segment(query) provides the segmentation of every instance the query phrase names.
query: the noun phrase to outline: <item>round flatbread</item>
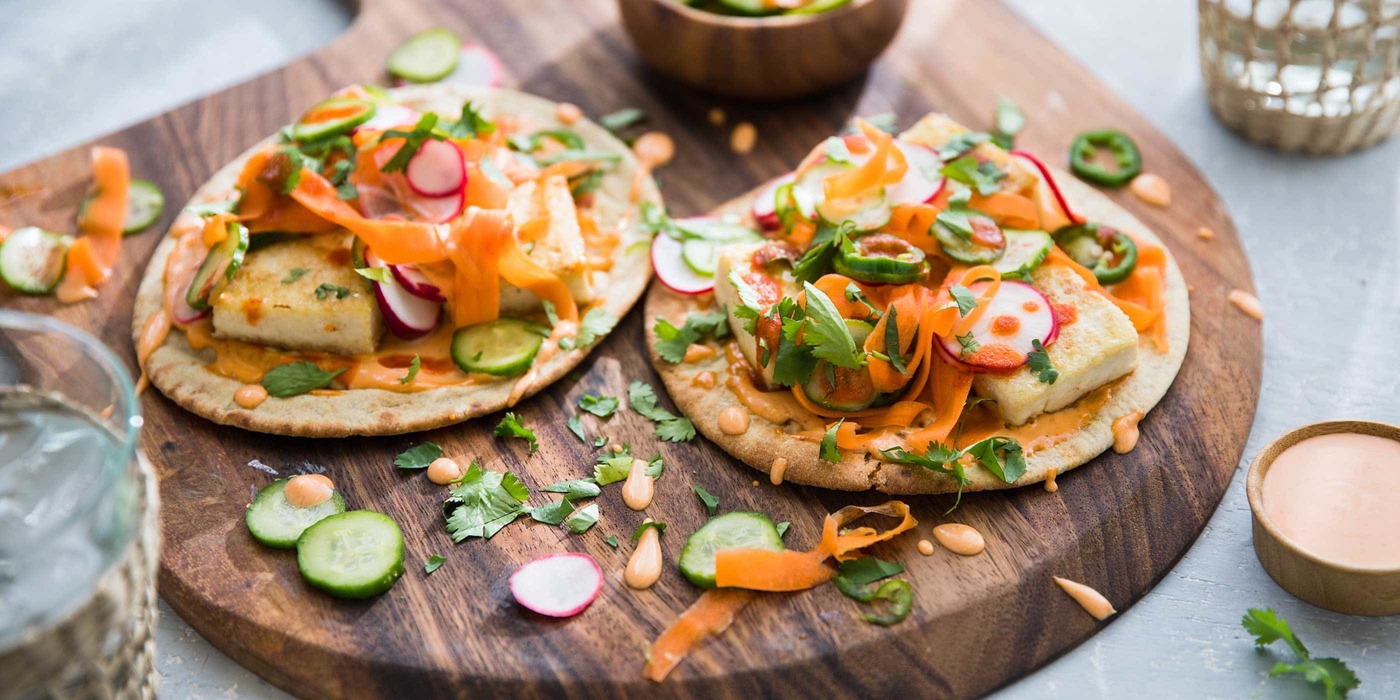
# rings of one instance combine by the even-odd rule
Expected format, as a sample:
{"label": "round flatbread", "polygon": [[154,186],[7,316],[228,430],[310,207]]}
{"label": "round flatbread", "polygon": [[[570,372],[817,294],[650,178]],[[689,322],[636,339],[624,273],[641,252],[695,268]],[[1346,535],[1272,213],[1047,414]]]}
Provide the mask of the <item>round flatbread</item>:
{"label": "round flatbread", "polygon": [[[145,361],[144,370],[151,384],[181,407],[215,422],[262,432],[304,437],[399,434],[444,426],[507,408],[515,391],[518,400],[536,393],[578,366],[592,347],[556,352],[523,377],[435,388],[409,393],[372,389],[347,390],[329,395],[303,395],[266,401],[253,410],[236,405],[233,395],[243,383],[205,369],[213,357],[211,351],[193,351],[178,327]],[[635,211],[641,201],[661,203],[659,191],[651,176],[641,177],[636,203],[631,197],[640,166],[627,146],[598,124],[582,119],[566,126],[582,138],[587,149],[616,153],[621,160],[605,174],[596,193],[595,215],[602,229],[627,221],[615,253],[613,269],[630,271],[598,282],[600,306],[619,319],[624,316],[640,297],[650,277],[645,244],[649,236],[640,229]],[[528,121],[533,129],[565,128],[556,118],[557,104],[539,97],[508,90],[441,84],[399,88],[389,92],[394,100],[420,111],[455,116],[469,100],[488,120],[510,115]],[[133,321],[133,339],[138,339],[152,316],[162,307],[166,261],[176,241],[168,236],[156,249],[137,292]],[[233,186],[246,160],[272,139],[261,142],[218,171],[190,199],[191,205],[223,197]],[[178,227],[193,214],[184,212],[171,229]],[[517,381],[525,384],[516,392]]]}
{"label": "round flatbread", "polygon": [[[777,425],[753,414],[748,432],[733,436],[719,430],[719,414],[727,407],[744,405],[722,381],[711,389],[695,382],[696,375],[708,371],[724,378],[728,362],[723,352],[700,362],[673,364],[662,361],[655,351],[654,319],[662,316],[679,327],[690,313],[704,310],[702,297],[681,296],[658,284],[649,292],[645,306],[647,333],[653,361],[675,403],[692,421],[699,432],[744,463],[767,474],[778,456],[787,460],[783,481],[841,490],[875,490],[892,494],[933,494],[957,492],[956,482],[931,471],[878,460],[863,452],[842,451],[843,461],[833,463],[820,460],[818,442],[794,435],[795,425]],[[1027,472],[1010,485],[982,469],[968,469],[966,491],[1014,488],[1044,481],[1052,474],[1063,473],[1093,459],[1113,445],[1112,421],[1134,412],[1147,413],[1160,401],[1172,383],[1184,359],[1189,337],[1190,315],[1186,285],[1177,264],[1168,249],[1165,293],[1166,353],[1155,350],[1147,340],[1141,340],[1137,369],[1113,385],[1107,401],[1099,408],[1090,422],[1071,438],[1027,455]],[[1143,240],[1166,248],[1159,236],[1100,192],[1061,171],[1053,171],[1057,182],[1074,209],[1086,218],[1129,232]],[[749,218],[753,197],[753,192],[720,207],[714,214]]]}

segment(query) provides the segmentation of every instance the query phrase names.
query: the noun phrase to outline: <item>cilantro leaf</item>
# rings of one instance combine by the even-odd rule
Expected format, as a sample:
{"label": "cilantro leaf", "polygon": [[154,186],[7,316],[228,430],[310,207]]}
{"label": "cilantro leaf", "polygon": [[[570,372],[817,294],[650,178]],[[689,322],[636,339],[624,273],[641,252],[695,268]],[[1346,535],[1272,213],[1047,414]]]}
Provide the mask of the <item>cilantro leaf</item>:
{"label": "cilantro leaf", "polygon": [[625,450],[621,452],[605,453],[599,456],[595,465],[593,480],[599,487],[625,480],[629,473],[634,459],[629,451]]}
{"label": "cilantro leaf", "polygon": [[648,460],[648,465],[645,470],[646,475],[654,479],[660,477],[664,472],[665,467],[663,459],[660,454],[656,454]]}
{"label": "cilantro leaf", "polygon": [[290,270],[285,278],[281,280],[281,284],[292,284],[310,271],[307,269],[298,267]]}
{"label": "cilantro leaf", "polygon": [[531,508],[528,513],[532,519],[550,525],[560,525],[564,519],[573,513],[575,509],[571,501],[566,497],[558,501],[553,501],[544,505]]}
{"label": "cilantro leaf", "polygon": [[511,522],[529,510],[525,505],[530,493],[519,479],[509,472],[500,472],[484,469],[473,460],[463,477],[457,481],[444,505],[444,513],[447,530],[456,543],[472,537],[489,539]]}
{"label": "cilantro leaf", "polygon": [[844,422],[844,418],[842,418],[828,428],[821,441],[819,451],[819,456],[821,460],[833,463],[839,463],[842,458],[837,445],[837,433],[839,429]]}
{"label": "cilantro leaf", "polygon": [[699,339],[698,334],[688,327],[678,328],[665,318],[658,317],[653,327],[654,333],[659,337],[653,347],[662,359],[671,364],[678,364],[682,362],[686,352],[690,345]]}
{"label": "cilantro leaf", "polygon": [[978,304],[977,296],[967,287],[960,284],[954,284],[949,289],[950,294],[956,303],[959,310],[959,316],[966,317]]}
{"label": "cilantro leaf", "polygon": [[1296,655],[1306,658],[1310,656],[1309,652],[1300,640],[1296,637],[1287,621],[1270,608],[1264,609],[1248,609],[1241,622],[1245,630],[1255,637],[1256,646],[1263,647],[1281,639],[1289,646]]}
{"label": "cilantro leaf", "polygon": [[300,361],[280,365],[269,370],[262,378],[261,383],[271,397],[284,398],[299,395],[329,386],[334,378],[346,370],[346,368],[339,368],[331,372],[326,372],[310,361]]}
{"label": "cilantro leaf", "polygon": [[695,430],[692,422],[686,417],[674,415],[667,410],[657,405],[658,400],[654,389],[643,381],[635,380],[629,385],[628,401],[632,410],[656,423],[655,434],[658,438],[673,442],[689,441],[695,437]]}
{"label": "cilantro leaf", "polygon": [[412,130],[407,132],[400,130],[388,130],[381,135],[380,139],[397,138],[403,138],[404,142],[391,159],[381,168],[381,172],[404,172],[409,162],[428,139],[442,140],[443,136],[433,132],[439,118],[437,114],[429,112],[423,115]]}
{"label": "cilantro leaf", "polygon": [[424,564],[425,575],[429,575],[437,570],[446,562],[446,558],[436,554],[432,554]]}
{"label": "cilantro leaf", "polygon": [[[361,276],[371,281],[383,283],[393,279],[392,273],[388,267],[374,267],[372,268],[355,268],[355,272]],[[321,298],[320,289],[317,289],[318,298]],[[324,287],[329,285],[321,285]]]}
{"label": "cilantro leaf", "polygon": [[582,426],[580,417],[576,415],[570,417],[566,422],[566,427],[579,438],[581,442],[588,443]]}
{"label": "cilantro leaf", "polygon": [[726,278],[727,282],[736,290],[740,303],[733,310],[736,317],[746,321],[745,328],[747,332],[754,333],[761,312],[758,294],[732,267]]}
{"label": "cilantro leaf", "polygon": [[980,344],[975,338],[971,332],[955,337],[961,346],[960,356],[965,358],[970,355],[974,354],[980,350]]}
{"label": "cilantro leaf", "polygon": [[556,482],[541,489],[546,492],[565,494],[565,498],[572,500],[597,497],[601,493],[601,489],[596,481],[590,478]]}
{"label": "cilantro leaf", "polygon": [[677,417],[658,423],[655,432],[657,438],[670,442],[686,442],[695,438],[696,432],[691,420],[684,417]]}
{"label": "cilantro leaf", "polygon": [[981,466],[1006,483],[1013,483],[1025,473],[1027,468],[1021,444],[1013,438],[994,436],[978,442],[967,448],[964,452],[976,458]]}
{"label": "cilantro leaf", "polygon": [[703,504],[707,511],[708,515],[714,516],[718,509],[719,499],[698,484],[692,486],[693,491]]}
{"label": "cilantro leaf", "polygon": [[599,521],[599,506],[595,503],[574,511],[563,522],[565,527],[575,534],[582,534],[592,528]]}
{"label": "cilantro leaf", "polygon": [[1300,674],[1307,683],[1321,686],[1328,700],[1345,700],[1349,692],[1359,686],[1361,681],[1343,661],[1331,657],[1313,658],[1285,620],[1271,609],[1249,609],[1242,619],[1242,626],[1255,637],[1255,645],[1261,648],[1281,639],[1301,661],[1293,664],[1279,662],[1270,671],[1270,677],[1276,677],[1287,674]]}
{"label": "cilantro leaf", "polygon": [[939,172],[951,179],[974,188],[981,196],[987,196],[998,192],[1001,188],[1000,182],[1007,177],[1006,173],[993,163],[989,161],[979,161],[976,157],[970,155],[960,157],[944,166]]}
{"label": "cilantro leaf", "polygon": [[604,308],[598,307],[589,310],[580,321],[578,333],[574,337],[561,339],[559,346],[567,350],[589,346],[613,330],[619,319]]}
{"label": "cilantro leaf", "polygon": [[476,110],[475,106],[470,100],[463,104],[460,118],[446,125],[446,130],[448,134],[457,139],[472,138],[488,135],[494,132],[496,128],[495,124],[485,118],[481,113]]}
{"label": "cilantro leaf", "polygon": [[1031,372],[1035,374],[1040,382],[1053,385],[1059,376],[1059,372],[1054,367],[1045,349],[1040,340],[1032,340],[1034,350],[1028,354],[1028,361]]}
{"label": "cilantro leaf", "polygon": [[643,533],[648,529],[655,529],[659,537],[666,529],[667,525],[662,522],[649,520],[640,524],[634,531],[631,537],[631,541],[635,543],[639,541]]}
{"label": "cilantro leaf", "polygon": [[397,468],[414,470],[419,469],[425,469],[434,461],[443,455],[443,448],[432,442],[424,442],[399,454],[394,460],[394,464]]}
{"label": "cilantro leaf", "polygon": [[585,394],[578,401],[579,408],[601,418],[607,418],[613,415],[619,407],[620,402],[618,398],[613,396]]}
{"label": "cilantro leaf", "polygon": [[803,282],[806,295],[806,314],[807,324],[804,330],[803,344],[812,347],[814,356],[839,367],[854,369],[861,367],[864,362],[864,353],[858,350],[849,328],[829,298],[809,282]]}
{"label": "cilantro leaf", "polygon": [[399,384],[406,385],[412,383],[418,374],[421,368],[421,359],[419,355],[415,354],[411,361],[405,376],[399,380]]}
{"label": "cilantro leaf", "polygon": [[951,478],[956,482],[957,494],[954,504],[946,512],[950,512],[958,506],[963,490],[970,482],[960,459],[964,453],[941,443],[935,442],[930,444],[923,455],[919,455],[907,452],[902,446],[881,450],[881,453],[886,460],[893,463],[920,467]]}
{"label": "cilantro leaf", "polygon": [[609,546],[614,549],[617,549],[619,546],[619,542],[616,535],[610,535],[603,541]]}
{"label": "cilantro leaf", "polygon": [[519,417],[513,412],[508,412],[494,428],[493,433],[496,437],[519,438],[529,441],[529,454],[533,454],[538,450],[539,444],[533,430],[525,426]]}
{"label": "cilantro leaf", "polygon": [[846,219],[838,227],[823,221],[818,223],[816,232],[807,250],[793,265],[793,276],[802,283],[813,281],[831,271],[833,261],[843,240],[855,231],[855,223]]}
{"label": "cilantro leaf", "polygon": [[910,373],[904,362],[901,351],[901,344],[899,334],[896,306],[890,305],[888,313],[888,317],[885,321],[885,345],[888,361],[893,369],[905,376],[909,376]]}
{"label": "cilantro leaf", "polygon": [[638,108],[624,108],[600,117],[599,123],[610,131],[615,133],[642,122],[648,118],[646,112]]}
{"label": "cilantro leaf", "polygon": [[983,132],[965,132],[954,135],[942,146],[937,149],[938,155],[941,160],[948,161],[956,158],[973,149],[978,145],[991,139],[991,135]]}
{"label": "cilantro leaf", "polygon": [[790,521],[777,522],[776,529],[780,537],[783,537],[788,530],[791,525]]}
{"label": "cilantro leaf", "polygon": [[350,290],[345,287],[328,283],[323,283],[315,289],[315,295],[318,300],[324,300],[333,295],[337,299],[344,299],[350,294]]}
{"label": "cilantro leaf", "polygon": [[999,97],[997,103],[994,114],[993,123],[992,141],[1005,150],[1011,150],[1014,146],[1015,137],[1023,130],[1026,120],[1024,113],[1016,104],[1006,97]]}

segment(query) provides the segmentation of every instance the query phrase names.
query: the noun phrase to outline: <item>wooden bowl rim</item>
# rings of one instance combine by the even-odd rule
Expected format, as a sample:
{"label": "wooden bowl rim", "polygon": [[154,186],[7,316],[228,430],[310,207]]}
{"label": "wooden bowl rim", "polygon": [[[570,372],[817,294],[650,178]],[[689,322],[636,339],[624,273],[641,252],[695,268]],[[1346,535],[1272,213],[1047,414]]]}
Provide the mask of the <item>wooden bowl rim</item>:
{"label": "wooden bowl rim", "polygon": [[1254,457],[1248,471],[1246,485],[1247,497],[1254,519],[1271,538],[1295,556],[1335,572],[1358,576],[1400,576],[1400,565],[1388,568],[1355,566],[1325,559],[1305,549],[1281,532],[1268,515],[1263,505],[1262,486],[1264,477],[1274,461],[1284,450],[1306,439],[1330,434],[1351,433],[1381,437],[1400,442],[1400,426],[1376,421],[1360,420],[1334,420],[1310,423],[1289,431],[1271,441]]}
{"label": "wooden bowl rim", "polygon": [[750,17],[739,15],[725,15],[697,9],[676,0],[650,0],[653,4],[661,6],[695,22],[726,28],[747,29],[762,27],[793,27],[831,20],[877,2],[888,2],[892,0],[853,0],[845,5],[833,10],[801,15],[775,15]]}

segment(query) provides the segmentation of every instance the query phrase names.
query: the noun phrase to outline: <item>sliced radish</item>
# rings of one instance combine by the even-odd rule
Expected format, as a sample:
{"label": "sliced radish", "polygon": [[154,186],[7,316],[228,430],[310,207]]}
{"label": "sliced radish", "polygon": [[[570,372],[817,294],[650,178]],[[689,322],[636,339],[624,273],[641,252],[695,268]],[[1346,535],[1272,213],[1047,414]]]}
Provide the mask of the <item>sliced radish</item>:
{"label": "sliced radish", "polygon": [[498,57],[489,49],[479,44],[464,44],[462,49],[457,68],[444,81],[480,86],[499,87],[504,83],[505,71]]}
{"label": "sliced radish", "polygon": [[[403,339],[411,339],[423,336],[432,331],[440,320],[441,304],[421,298],[410,293],[393,278],[383,282],[372,282],[377,303],[391,333]],[[382,268],[387,266],[370,251],[365,250],[365,262],[372,268]]]}
{"label": "sliced radish", "polygon": [[887,190],[887,198],[892,207],[904,204],[922,204],[932,201],[942,189],[945,178],[939,172],[943,164],[935,151],[924,146],[896,139],[894,143],[904,156],[908,167],[905,177]]}
{"label": "sliced radish", "polygon": [[388,265],[395,279],[408,293],[425,300],[436,302],[445,302],[445,297],[440,289],[435,285],[420,271],[414,265]]}
{"label": "sliced radish", "polygon": [[826,178],[852,168],[853,166],[841,163],[826,161],[815,166],[804,173],[796,182],[793,189],[794,198],[799,212],[803,217],[814,220],[818,217],[817,206],[825,200],[824,183]]}
{"label": "sliced radish", "polygon": [[665,286],[673,291],[687,295],[695,295],[711,291],[714,287],[713,276],[706,276],[698,274],[685,263],[683,257],[683,243],[665,234],[658,234],[652,242],[651,251],[652,264],[658,278]]}
{"label": "sliced radish", "polygon": [[596,599],[601,590],[604,579],[602,570],[593,558],[587,554],[570,552],[550,555],[538,558],[522,566],[510,576],[509,585],[513,596],[520,605],[536,613],[551,617],[570,617],[581,613]]}
{"label": "sliced radish", "polygon": [[175,323],[182,325],[188,325],[212,314],[212,307],[199,312],[190,306],[186,300],[189,287],[193,279],[183,285],[173,302],[171,317]]}
{"label": "sliced radish", "polygon": [[[1021,282],[1004,280],[995,296],[986,303],[986,308],[968,332],[978,346],[976,352],[964,353],[962,344],[956,337],[940,338],[942,348],[949,357],[978,371],[1009,371],[1024,365],[1034,348],[1033,341],[1040,341],[1044,346],[1052,343],[1058,335],[1058,319],[1048,299],[1036,288]],[[972,284],[969,289],[978,296],[989,283],[984,281]]]}
{"label": "sliced radish", "polygon": [[460,148],[454,143],[444,140],[429,139],[423,143],[406,166],[405,173],[408,184],[416,193],[429,197],[444,197],[461,191],[467,185],[467,174],[465,158]]}
{"label": "sliced radish", "polygon": [[1022,164],[1039,172],[1039,188],[1047,189],[1062,210],[1066,217],[1073,223],[1084,223],[1085,219],[1075,213],[1064,196],[1048,167],[1037,156],[1025,151],[1015,150],[1009,154],[1020,160]]}
{"label": "sliced radish", "polygon": [[752,213],[757,224],[765,230],[776,230],[782,226],[777,211],[776,197],[778,188],[795,181],[795,173],[790,173],[772,181],[757,194],[752,206]]}
{"label": "sliced radish", "polygon": [[397,127],[411,127],[417,123],[421,117],[420,113],[403,105],[393,104],[379,104],[376,109],[374,116],[364,123],[358,126],[355,130],[385,130]]}
{"label": "sliced radish", "polygon": [[432,223],[445,223],[451,220],[461,213],[465,202],[465,191],[461,191],[442,197],[427,197],[410,193],[405,198],[405,205],[423,219]]}

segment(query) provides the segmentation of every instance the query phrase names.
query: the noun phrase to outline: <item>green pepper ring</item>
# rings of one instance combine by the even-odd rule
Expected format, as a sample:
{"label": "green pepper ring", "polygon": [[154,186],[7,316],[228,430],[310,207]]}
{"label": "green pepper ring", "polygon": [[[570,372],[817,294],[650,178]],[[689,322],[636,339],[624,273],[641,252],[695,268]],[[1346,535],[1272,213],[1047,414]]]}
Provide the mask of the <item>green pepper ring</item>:
{"label": "green pepper ring", "polygon": [[843,239],[838,253],[833,262],[835,272],[867,283],[900,284],[914,282],[927,277],[928,267],[925,252],[892,234],[871,234],[853,240]]}
{"label": "green pepper ring", "polygon": [[[1099,185],[1117,187],[1125,185],[1141,172],[1142,164],[1141,154],[1133,139],[1123,132],[1115,129],[1100,129],[1079,134],[1072,143],[1070,149],[1070,164],[1072,172],[1077,176]],[[1119,167],[1113,171],[1090,161],[1099,148],[1106,148],[1112,152]]]}
{"label": "green pepper ring", "polygon": [[[1135,269],[1138,258],[1138,251],[1135,241],[1125,233],[1105,226],[1101,230],[1098,224],[1090,222],[1082,224],[1073,224],[1057,230],[1053,235],[1056,244],[1067,252],[1073,259],[1091,270],[1101,285],[1111,285],[1124,281]],[[1111,250],[1118,259],[1117,263],[1111,265],[1098,254],[1092,261],[1086,257],[1075,255],[1074,242],[1085,237],[1091,237],[1100,250]],[[1113,238],[1104,241],[1104,233],[1111,233]]]}

